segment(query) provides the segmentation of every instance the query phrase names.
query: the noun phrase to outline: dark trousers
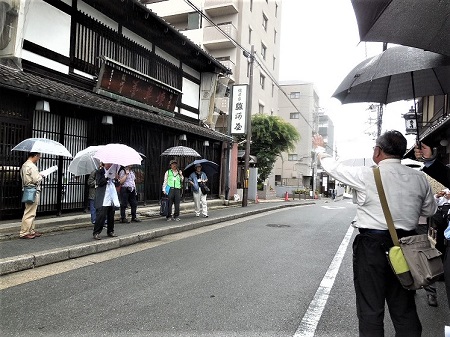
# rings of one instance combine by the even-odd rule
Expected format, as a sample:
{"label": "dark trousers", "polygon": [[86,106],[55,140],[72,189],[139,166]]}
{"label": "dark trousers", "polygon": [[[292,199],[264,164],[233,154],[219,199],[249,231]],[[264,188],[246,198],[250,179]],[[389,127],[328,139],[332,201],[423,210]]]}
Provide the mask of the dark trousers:
{"label": "dark trousers", "polygon": [[[357,235],[353,243],[353,267],[357,314],[359,321],[359,337],[384,337],[384,324],[385,302],[387,303],[392,321],[394,325],[397,337],[421,337],[422,327],[416,309],[415,298],[415,291],[409,291],[403,288],[397,279],[387,261],[386,252],[393,245],[389,233],[384,234],[376,234],[366,233]],[[407,235],[398,235],[402,237]]]}
{"label": "dark trousers", "polygon": [[89,207],[91,216],[91,220],[92,224],[95,224],[96,216],[95,199],[89,199]]}
{"label": "dark trousers", "polygon": [[137,201],[136,194],[136,190],[129,191],[128,188],[122,186],[120,190],[120,215],[122,219],[125,219],[126,217],[125,211],[129,202],[131,209],[131,213],[132,219],[136,219]]}
{"label": "dark trousers", "polygon": [[99,234],[101,233],[106,219],[107,221],[107,233],[113,233],[114,231],[114,218],[115,210],[114,206],[103,206],[101,207],[96,209],[96,219],[94,227],[93,234]]}
{"label": "dark trousers", "polygon": [[180,210],[181,194],[181,190],[179,189],[171,188],[168,197],[168,212],[166,218],[170,218],[172,214],[172,205],[174,205],[174,213],[173,215],[175,218],[179,216]]}

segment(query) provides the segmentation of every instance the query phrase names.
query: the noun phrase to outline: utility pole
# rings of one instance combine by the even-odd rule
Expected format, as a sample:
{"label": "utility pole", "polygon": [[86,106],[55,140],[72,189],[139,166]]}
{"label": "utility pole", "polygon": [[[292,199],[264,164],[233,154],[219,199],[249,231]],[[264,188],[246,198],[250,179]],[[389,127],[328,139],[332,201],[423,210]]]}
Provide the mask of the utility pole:
{"label": "utility pole", "polygon": [[383,111],[383,106],[382,104],[378,104],[377,109],[377,136],[379,137],[381,134],[382,127]]}
{"label": "utility pole", "polygon": [[243,186],[243,190],[242,207],[246,207],[248,204],[248,194],[249,172],[249,162],[251,139],[251,126],[252,104],[252,96],[253,76],[254,54],[254,44],[251,47],[251,52],[248,57],[249,67],[249,84],[247,102],[247,108],[248,106],[246,117],[246,136],[245,159],[245,166]]}
{"label": "utility pole", "polygon": [[[315,192],[317,187],[317,169],[316,156],[313,156],[312,163],[311,162],[312,178],[312,194],[311,196],[314,200],[315,196]],[[319,112],[317,108],[314,108],[313,115],[313,128],[312,133],[317,135],[318,131],[318,126]]]}

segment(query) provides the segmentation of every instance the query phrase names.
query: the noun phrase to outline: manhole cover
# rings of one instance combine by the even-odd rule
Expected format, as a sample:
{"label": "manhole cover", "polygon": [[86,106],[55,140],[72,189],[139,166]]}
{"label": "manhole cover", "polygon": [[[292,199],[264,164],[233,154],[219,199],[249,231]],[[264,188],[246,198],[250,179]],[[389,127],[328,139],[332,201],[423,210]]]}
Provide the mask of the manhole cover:
{"label": "manhole cover", "polygon": [[291,227],[290,225],[280,224],[267,224],[266,226],[270,227],[274,227],[281,228]]}

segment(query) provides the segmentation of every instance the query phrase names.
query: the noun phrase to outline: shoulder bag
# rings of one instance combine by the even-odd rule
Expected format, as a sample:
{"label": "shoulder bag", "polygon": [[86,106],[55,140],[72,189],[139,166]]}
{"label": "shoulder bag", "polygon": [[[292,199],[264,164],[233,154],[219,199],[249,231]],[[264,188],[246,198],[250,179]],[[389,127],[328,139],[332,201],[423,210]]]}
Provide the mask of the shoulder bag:
{"label": "shoulder bag", "polygon": [[35,201],[37,190],[36,186],[24,186],[23,189],[23,193],[21,201],[22,203],[33,204]]}
{"label": "shoulder bag", "polygon": [[416,290],[432,284],[439,276],[443,274],[443,265],[441,257],[442,253],[431,245],[427,234],[409,236],[398,239],[391,214],[388,205],[381,179],[380,169],[376,166],[373,170],[378,193],[385,217],[394,246],[389,249],[387,256],[389,262],[395,274],[404,288],[410,290]]}

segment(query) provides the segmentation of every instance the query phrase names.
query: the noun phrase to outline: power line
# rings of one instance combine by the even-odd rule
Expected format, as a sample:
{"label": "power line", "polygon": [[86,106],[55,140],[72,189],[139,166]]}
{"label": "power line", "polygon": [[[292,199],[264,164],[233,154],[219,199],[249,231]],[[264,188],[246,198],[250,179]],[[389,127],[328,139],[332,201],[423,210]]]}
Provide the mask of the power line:
{"label": "power line", "polygon": [[[276,86],[284,95],[295,110],[295,111],[299,113],[302,118],[310,128],[314,131],[314,127],[310,124],[303,114],[297,107],[275,78],[273,77],[271,72],[266,67],[263,60],[258,60],[259,56],[255,53],[253,56],[247,49],[234,39],[227,33],[218,25],[208,17],[207,17],[205,13],[189,0],[184,0],[189,6],[203,18],[209,22],[212,26],[228,39],[237,47],[242,50],[244,54],[248,57],[252,57],[256,62],[261,69],[272,81]],[[328,148],[335,152],[335,151],[327,145]],[[312,113],[317,113],[316,111]]]}

